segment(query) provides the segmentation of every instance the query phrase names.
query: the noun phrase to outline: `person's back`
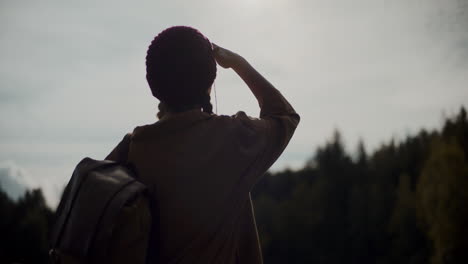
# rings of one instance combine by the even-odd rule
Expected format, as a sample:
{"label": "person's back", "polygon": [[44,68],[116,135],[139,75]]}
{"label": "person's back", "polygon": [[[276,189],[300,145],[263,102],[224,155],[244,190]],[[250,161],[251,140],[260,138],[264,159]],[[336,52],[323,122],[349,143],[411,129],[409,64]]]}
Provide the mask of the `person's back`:
{"label": "person's back", "polygon": [[[174,82],[174,79],[161,81],[157,75],[162,73],[158,72],[161,62],[157,61],[158,65],[152,65],[151,60],[153,56],[150,45],[147,59],[148,81],[154,95],[161,100],[159,116],[160,120],[153,124],[136,127],[132,133],[129,148],[123,147],[119,144],[106,159],[130,162],[135,167],[140,180],[148,186],[154,200],[158,205],[158,225],[153,239],[157,241],[159,263],[261,263],[262,261],[251,201],[249,193],[258,180],[280,155],[290,140],[299,121],[299,116],[279,92],[249,65],[242,57],[216,46],[214,51],[208,50],[220,65],[226,68],[232,67],[244,80],[258,99],[261,110],[260,118],[250,118],[242,111],[233,116],[219,116],[212,113],[209,101],[209,91],[214,78],[208,82],[201,79],[200,83],[209,84],[200,94],[194,93],[188,98],[180,95],[186,87],[182,87],[181,91],[163,91],[165,82]],[[165,43],[157,45],[158,37],[166,41],[179,30],[180,34],[193,34],[192,29],[177,27],[165,31],[153,41],[152,46],[161,47]],[[189,76],[193,83],[200,80]],[[210,60],[208,68],[213,66]],[[213,75],[211,69],[207,75]],[[188,65],[176,60],[181,65]]]}

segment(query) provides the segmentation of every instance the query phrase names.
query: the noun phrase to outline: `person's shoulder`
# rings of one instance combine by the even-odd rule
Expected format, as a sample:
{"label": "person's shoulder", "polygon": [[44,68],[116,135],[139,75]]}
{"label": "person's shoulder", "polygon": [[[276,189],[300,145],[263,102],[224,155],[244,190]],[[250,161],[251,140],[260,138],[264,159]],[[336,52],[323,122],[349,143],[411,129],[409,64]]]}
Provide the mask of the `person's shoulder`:
{"label": "person's shoulder", "polygon": [[248,115],[243,111],[239,111],[234,115],[232,116],[233,118],[241,120],[256,121],[260,120],[260,118],[254,117]]}
{"label": "person's shoulder", "polygon": [[146,124],[142,125],[139,125],[134,127],[133,132],[132,130],[131,134],[137,134],[142,132],[148,129],[152,129],[150,128],[154,126],[154,124]]}
{"label": "person's shoulder", "polygon": [[250,120],[252,121],[259,120],[261,119],[247,115],[244,111],[238,111],[238,112],[232,115],[213,115],[213,116],[215,120],[230,121],[237,122],[235,121]]}
{"label": "person's shoulder", "polygon": [[145,135],[149,133],[150,134],[155,130],[158,125],[158,122],[154,122],[156,123],[137,125],[139,126],[135,126],[132,132],[128,133],[129,135],[130,133],[130,137],[132,140],[140,138]]}
{"label": "person's shoulder", "polygon": [[268,125],[265,120],[255,117],[249,116],[245,111],[239,111],[232,115],[217,115],[214,120],[218,120],[218,124],[222,124],[223,127],[229,127],[229,129],[238,131],[241,134],[243,134],[242,130],[243,131],[248,134],[255,133],[254,131],[260,132],[265,129]]}
{"label": "person's shoulder", "polygon": [[236,126],[236,125],[241,126],[250,126],[261,121],[261,119],[256,117],[249,116],[246,112],[242,111],[239,111],[232,115],[213,115],[211,119],[212,121],[223,124],[230,124]]}
{"label": "person's shoulder", "polygon": [[154,125],[152,124],[147,124],[143,125],[139,125],[135,127],[131,133],[133,137],[134,136],[137,135],[149,129]]}

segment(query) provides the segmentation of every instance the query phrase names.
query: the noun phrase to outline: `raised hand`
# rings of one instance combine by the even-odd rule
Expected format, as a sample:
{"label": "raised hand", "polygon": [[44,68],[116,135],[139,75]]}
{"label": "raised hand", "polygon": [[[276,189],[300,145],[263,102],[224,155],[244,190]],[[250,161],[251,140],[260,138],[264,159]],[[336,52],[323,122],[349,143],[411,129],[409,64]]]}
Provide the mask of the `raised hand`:
{"label": "raised hand", "polygon": [[244,60],[245,59],[241,56],[229,50],[223,48],[213,43],[212,42],[213,47],[214,55],[216,61],[221,67],[226,68],[235,68],[241,64]]}

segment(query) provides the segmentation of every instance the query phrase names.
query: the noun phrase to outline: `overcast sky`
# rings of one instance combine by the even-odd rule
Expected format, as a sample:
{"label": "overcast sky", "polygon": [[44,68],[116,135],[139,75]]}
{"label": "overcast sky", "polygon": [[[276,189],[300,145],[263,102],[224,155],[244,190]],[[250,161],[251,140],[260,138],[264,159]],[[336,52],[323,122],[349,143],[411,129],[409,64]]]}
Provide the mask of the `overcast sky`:
{"label": "overcast sky", "polygon": [[[29,187],[42,186],[49,203],[54,207],[64,184],[68,180],[75,165],[86,155],[100,160],[118,143],[125,133],[132,131],[135,126],[156,122],[157,103],[146,84],[144,59],[148,45],[155,35],[171,25],[188,25],[197,28],[215,43],[241,54],[281,91],[303,118],[290,144],[273,169],[278,170],[286,167],[299,168],[312,156],[316,148],[330,138],[334,129],[342,131],[348,151],[354,151],[358,139],[362,138],[370,151],[393,138],[398,140],[423,128],[430,129],[441,127],[443,116],[456,113],[461,105],[468,105],[468,7],[466,0],[344,0],[340,1],[318,0],[269,0],[125,1],[1,0],[0,8],[0,182],[5,189],[19,190],[15,183]],[[219,68],[216,81],[217,113],[230,115],[242,109],[254,117],[259,113],[258,105],[248,89],[232,71]]]}

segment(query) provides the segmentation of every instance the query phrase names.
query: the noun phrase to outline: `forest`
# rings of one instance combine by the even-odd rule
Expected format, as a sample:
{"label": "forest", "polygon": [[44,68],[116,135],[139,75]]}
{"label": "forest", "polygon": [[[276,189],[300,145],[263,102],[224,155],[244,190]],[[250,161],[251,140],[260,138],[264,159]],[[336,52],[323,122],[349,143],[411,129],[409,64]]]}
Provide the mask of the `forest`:
{"label": "forest", "polygon": [[[355,153],[348,153],[339,132],[335,132],[331,139],[316,150],[301,170],[286,170],[276,173],[267,173],[256,186],[252,194],[265,263],[271,264],[278,263],[412,263],[468,263],[468,229],[464,226],[468,221],[468,125],[466,110],[462,107],[457,115],[445,119],[443,127],[434,131],[421,130],[418,134],[408,136],[402,140],[391,139],[372,153],[366,153],[364,142],[360,142]],[[0,189],[0,232],[2,236],[0,243],[0,263],[47,263],[48,235],[55,213],[45,204],[41,189],[28,191],[17,201],[12,200]]]}

